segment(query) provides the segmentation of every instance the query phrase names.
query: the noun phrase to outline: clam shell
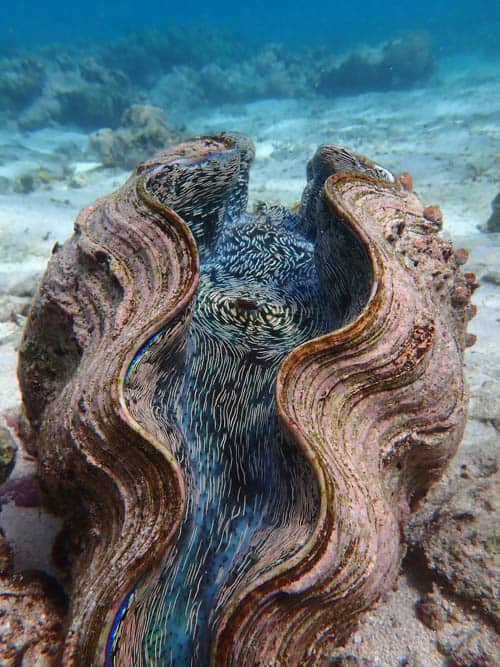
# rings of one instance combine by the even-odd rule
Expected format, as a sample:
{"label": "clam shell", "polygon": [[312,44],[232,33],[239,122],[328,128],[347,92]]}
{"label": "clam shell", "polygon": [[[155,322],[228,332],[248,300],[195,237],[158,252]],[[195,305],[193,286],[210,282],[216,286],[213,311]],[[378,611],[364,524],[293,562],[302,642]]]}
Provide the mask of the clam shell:
{"label": "clam shell", "polygon": [[224,665],[322,665],[349,633],[360,613],[394,582],[404,550],[402,535],[409,512],[443,471],[463,435],[467,398],[463,377],[463,350],[474,282],[463,276],[451,244],[440,237],[441,216],[431,215],[415,195],[386,169],[346,149],[322,145],[308,166],[308,181],[299,212],[263,205],[253,216],[246,213],[248,172],[254,149],[247,137],[230,133],[184,141],[139,166],[122,188],[81,212],[72,237],[54,252],[28,318],[19,360],[19,376],[27,420],[48,502],[65,517],[69,535],[65,554],[71,573],[71,602],[65,637],[63,665],[145,665],[177,663]]}

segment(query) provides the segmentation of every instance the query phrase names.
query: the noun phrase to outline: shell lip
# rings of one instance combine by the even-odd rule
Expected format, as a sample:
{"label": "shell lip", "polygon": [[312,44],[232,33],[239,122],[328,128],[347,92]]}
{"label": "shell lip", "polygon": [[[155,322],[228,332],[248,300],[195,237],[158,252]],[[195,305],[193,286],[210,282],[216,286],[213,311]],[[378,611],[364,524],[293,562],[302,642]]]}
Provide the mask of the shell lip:
{"label": "shell lip", "polygon": [[[189,280],[185,281],[184,290],[176,295],[177,299],[175,303],[166,304],[164,311],[149,323],[142,333],[140,340],[126,351],[123,357],[120,369],[111,390],[114,394],[120,418],[146,442],[163,456],[171,471],[173,484],[177,487],[180,508],[179,515],[172,522],[171,528],[165,542],[165,549],[173,539],[184,511],[186,491],[184,479],[179,464],[173,455],[150,433],[134,419],[129,409],[125,393],[128,375],[135,364],[140,363],[141,357],[149,348],[148,342],[157,337],[158,333],[176,319],[177,316],[187,309],[194,296],[199,283],[199,257],[196,242],[187,224],[175,211],[157,201],[147,193],[144,186],[149,172],[144,172],[137,180],[135,186],[139,198],[158,211],[168,223],[174,226],[186,243],[189,251],[190,265],[188,270]],[[127,603],[137,588],[137,579],[136,574],[128,578],[129,582],[122,594],[115,596],[116,603],[107,611],[97,643],[96,655],[107,655],[110,640],[118,618],[124,615],[124,596]],[[161,562],[155,565],[153,574],[161,568]],[[151,568],[147,573],[143,573],[142,579],[151,573]],[[133,586],[129,586],[132,579],[136,582]]]}
{"label": "shell lip", "polygon": [[[286,431],[309,461],[317,477],[321,499],[317,522],[315,528],[306,544],[295,555],[292,561],[288,561],[288,566],[294,561],[298,564],[309,554],[320,533],[324,532],[328,511],[328,495],[324,473],[320,461],[316,455],[313,447],[293,418],[287,399],[287,379],[303,360],[322,350],[338,346],[353,338],[373,320],[382,301],[385,285],[385,275],[382,256],[377,246],[364,230],[342,205],[340,201],[333,196],[333,189],[340,181],[357,179],[376,184],[380,180],[363,174],[354,174],[347,172],[340,172],[329,177],[324,184],[323,191],[330,210],[341,219],[365,250],[372,270],[372,285],[367,302],[357,317],[340,328],[306,342],[292,350],[287,356],[278,370],[275,393],[277,409],[280,420]],[[384,183],[385,188],[390,184]]]}
{"label": "shell lip", "polygon": [[[340,172],[329,177],[322,188],[330,210],[342,220],[356,239],[365,249],[372,272],[372,286],[366,304],[356,318],[338,329],[308,341],[294,348],[287,356],[278,369],[275,391],[277,413],[281,424],[285,432],[306,459],[313,470],[318,486],[320,502],[316,523],[307,541],[293,556],[272,568],[257,578],[239,593],[228,608],[214,638],[211,664],[215,665],[223,634],[231,617],[236,612],[242,601],[258,589],[263,589],[270,586],[273,580],[277,584],[271,588],[276,592],[278,588],[284,593],[298,593],[302,589],[298,584],[302,571],[313,568],[316,563],[321,560],[324,550],[320,536],[331,532],[333,521],[331,495],[333,491],[327,484],[327,477],[321,461],[310,441],[295,420],[287,401],[287,389],[289,377],[305,358],[310,357],[321,350],[338,346],[355,337],[375,318],[382,301],[385,288],[385,274],[382,255],[376,244],[350,214],[333,195],[332,191],[336,184],[344,180],[359,179],[366,182],[376,184],[383,181],[363,174]],[[384,182],[384,187],[398,187],[392,183]]]}

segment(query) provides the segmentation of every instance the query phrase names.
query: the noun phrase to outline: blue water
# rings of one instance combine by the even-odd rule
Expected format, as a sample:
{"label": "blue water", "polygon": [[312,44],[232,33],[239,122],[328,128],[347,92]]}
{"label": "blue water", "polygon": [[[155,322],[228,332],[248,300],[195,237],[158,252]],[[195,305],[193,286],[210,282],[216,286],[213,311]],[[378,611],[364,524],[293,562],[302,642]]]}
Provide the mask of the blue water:
{"label": "blue water", "polygon": [[104,3],[99,0],[71,3],[61,0],[21,0],[17,2],[5,2],[0,13],[0,49],[5,46],[24,47],[62,42],[107,40],[145,29],[172,27],[181,25],[219,28],[236,33],[244,40],[251,42],[281,41],[289,46],[324,46],[337,50],[363,42],[375,44],[407,30],[425,30],[429,32],[438,50],[444,52],[466,48],[495,47],[500,26],[500,3],[496,0],[423,0],[419,2],[395,2],[387,0],[355,0],[345,3],[314,0],[292,3],[282,0],[256,0],[246,3],[223,0],[210,1],[186,0],[180,3],[165,2],[145,3],[111,0]]}

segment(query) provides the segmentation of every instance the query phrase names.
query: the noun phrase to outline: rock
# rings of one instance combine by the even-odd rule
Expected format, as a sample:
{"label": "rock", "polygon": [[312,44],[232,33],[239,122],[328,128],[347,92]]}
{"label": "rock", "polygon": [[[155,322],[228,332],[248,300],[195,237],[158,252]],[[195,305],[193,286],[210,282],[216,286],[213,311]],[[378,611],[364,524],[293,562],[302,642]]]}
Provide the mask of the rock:
{"label": "rock", "polygon": [[60,651],[62,646],[63,626],[66,605],[63,593],[51,578],[40,572],[28,572],[16,574],[0,576],[0,587],[2,591],[0,598],[0,616],[2,628],[0,647],[0,664],[9,667],[20,665],[43,667],[57,667],[60,663]]}
{"label": "rock", "polygon": [[492,212],[490,217],[483,226],[480,226],[480,229],[488,233],[493,233],[500,232],[500,193],[498,193],[492,202],[491,206]]}
{"label": "rock", "polygon": [[494,425],[500,431],[500,396],[498,390],[498,381],[492,380],[486,380],[475,390],[474,394],[471,398],[469,413],[471,418],[477,419],[483,422],[488,422]]}
{"label": "rock", "polygon": [[423,506],[411,519],[410,548],[422,552],[427,567],[446,584],[450,591],[476,607],[480,613],[500,621],[500,597],[495,585],[495,576],[498,572],[498,563],[499,539],[497,534],[498,512],[493,505],[493,499],[499,497],[500,489],[499,473],[496,468],[493,473],[480,479],[458,477],[452,480],[447,488],[440,486],[432,491]]}
{"label": "rock", "polygon": [[[61,664],[60,653],[62,646],[64,619],[66,612],[66,598],[61,588],[53,579],[43,572],[28,571],[14,572],[14,553],[0,528],[0,666],[5,667],[57,667]],[[31,499],[34,479],[18,478],[6,481],[0,488],[6,490],[10,486],[14,501],[30,508],[34,504]],[[0,482],[4,480],[9,473],[12,466],[15,447],[7,429],[3,427],[0,430]],[[9,501],[0,490],[0,502]]]}
{"label": "rock", "polygon": [[474,613],[474,607],[462,606],[459,599],[450,594],[445,590],[441,590],[434,582],[432,591],[424,595],[417,605],[417,615],[426,626],[437,632],[437,646],[440,652],[451,659],[456,667],[469,667],[474,666],[493,667],[498,664],[498,656],[495,647],[495,631],[490,623],[485,622]]}
{"label": "rock", "polygon": [[41,278],[41,273],[37,271],[30,274],[18,282],[11,286],[9,290],[10,295],[17,297],[27,297],[32,298],[36,292]]}
{"label": "rock", "polygon": [[455,623],[445,626],[445,631],[438,633],[437,646],[441,653],[448,657],[451,664],[457,667],[497,667],[500,662],[500,654],[498,648],[498,636],[494,629],[473,621],[470,616],[462,615]]}
{"label": "rock", "polygon": [[90,144],[98,154],[104,166],[117,166],[125,168],[132,168],[157,150],[166,147],[179,139],[179,132],[167,124],[163,111],[158,107],[146,105],[133,105],[123,115],[120,128],[115,131],[109,128],[104,128],[90,135]]}
{"label": "rock", "polygon": [[438,630],[442,628],[445,623],[450,617],[450,611],[443,598],[439,594],[437,585],[434,582],[432,591],[424,595],[417,604],[416,610],[418,618],[429,628],[433,630]]}
{"label": "rock", "polygon": [[496,285],[500,285],[500,271],[496,270],[491,270],[484,274],[481,278],[482,281],[490,283]]}
{"label": "rock", "polygon": [[439,587],[434,583],[432,591],[424,595],[417,606],[417,613],[422,622],[437,632],[439,650],[459,667],[493,667],[500,663],[495,632],[500,629],[500,597],[498,587],[500,541],[498,534],[499,516],[494,504],[500,493],[500,483],[497,463],[489,458],[485,463],[478,453],[474,459],[477,469],[476,477],[468,473],[468,465],[462,465],[458,476],[450,478],[432,490],[423,504],[410,521],[409,550],[421,557],[426,573],[439,582]]}
{"label": "rock", "polygon": [[398,667],[426,667],[413,651],[409,651],[407,655],[402,658],[401,659]]}

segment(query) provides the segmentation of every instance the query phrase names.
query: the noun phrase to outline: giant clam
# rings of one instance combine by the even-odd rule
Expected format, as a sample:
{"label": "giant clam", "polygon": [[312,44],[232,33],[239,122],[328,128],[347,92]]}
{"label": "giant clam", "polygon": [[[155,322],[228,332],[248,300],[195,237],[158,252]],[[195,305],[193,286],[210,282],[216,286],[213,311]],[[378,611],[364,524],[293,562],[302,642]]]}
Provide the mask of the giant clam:
{"label": "giant clam", "polygon": [[71,569],[71,601],[62,660],[63,665],[325,665],[334,648],[344,641],[360,613],[394,582],[404,549],[402,533],[409,511],[442,472],[462,437],[467,402],[462,366],[474,276],[460,272],[463,256],[438,234],[442,222],[437,207],[426,208],[410,190],[408,177],[395,178],[389,171],[346,149],[324,144],[310,161],[300,210],[261,204],[253,215],[246,213],[248,173],[254,147],[243,135],[227,133],[193,139],[163,151],[137,168],[123,187],[81,212],[72,237],[61,247],[56,246],[30,313],[20,353],[19,374],[30,437],[49,504],[67,519],[65,555]]}

